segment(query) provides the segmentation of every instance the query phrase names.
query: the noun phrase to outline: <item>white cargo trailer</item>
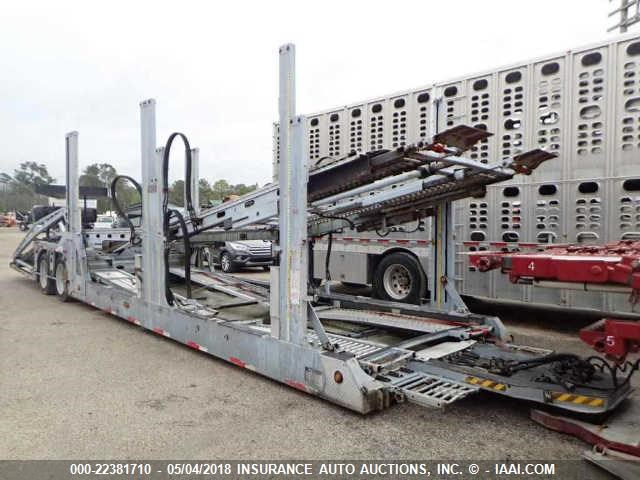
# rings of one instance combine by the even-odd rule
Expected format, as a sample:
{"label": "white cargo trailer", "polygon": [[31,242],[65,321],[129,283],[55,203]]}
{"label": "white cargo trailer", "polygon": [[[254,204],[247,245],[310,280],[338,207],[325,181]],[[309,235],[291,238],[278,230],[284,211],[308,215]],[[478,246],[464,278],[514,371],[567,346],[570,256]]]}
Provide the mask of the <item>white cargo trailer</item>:
{"label": "white cargo trailer", "polygon": [[[531,175],[514,178],[510,183],[490,186],[485,196],[457,201],[455,215],[457,252],[502,248],[529,249],[547,243],[597,243],[640,238],[640,36],[636,33],[499,68],[359,102],[307,116],[307,148],[311,170],[349,156],[352,152],[391,149],[429,138],[431,134],[462,123],[496,133],[475,147],[469,156],[486,163],[490,158],[506,158],[533,148],[543,148],[560,156]],[[403,251],[421,267],[423,276],[429,269],[428,249],[419,243],[430,235],[415,230],[413,223],[400,232],[344,232],[333,239],[330,269],[332,279],[384,287],[385,269],[376,268],[386,256]],[[589,309],[601,312],[634,313],[634,307],[623,294],[546,289],[511,284],[504,275],[479,273],[459,254],[456,260],[456,284],[463,294],[495,302],[513,302],[567,309]],[[327,240],[317,241],[314,257],[316,275],[323,278]],[[274,128],[274,178],[279,159],[277,124]],[[404,288],[394,293],[399,296],[411,289]],[[394,292],[389,290],[385,298],[393,298]]]}

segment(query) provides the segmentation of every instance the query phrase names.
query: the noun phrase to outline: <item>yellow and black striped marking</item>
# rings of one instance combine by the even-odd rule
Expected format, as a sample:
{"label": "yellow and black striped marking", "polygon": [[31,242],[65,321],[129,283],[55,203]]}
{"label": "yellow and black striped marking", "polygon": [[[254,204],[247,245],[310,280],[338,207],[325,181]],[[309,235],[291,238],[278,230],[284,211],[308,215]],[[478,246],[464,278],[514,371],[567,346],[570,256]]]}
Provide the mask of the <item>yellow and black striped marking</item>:
{"label": "yellow and black striped marking", "polygon": [[573,394],[569,393],[555,392],[551,392],[551,398],[553,402],[563,402],[577,404],[592,407],[600,407],[604,405],[604,399],[596,397],[592,397]]}
{"label": "yellow and black striped marking", "polygon": [[491,389],[499,391],[505,391],[508,387],[508,385],[490,380],[471,376],[465,378],[465,382],[470,384],[479,386],[484,388]]}

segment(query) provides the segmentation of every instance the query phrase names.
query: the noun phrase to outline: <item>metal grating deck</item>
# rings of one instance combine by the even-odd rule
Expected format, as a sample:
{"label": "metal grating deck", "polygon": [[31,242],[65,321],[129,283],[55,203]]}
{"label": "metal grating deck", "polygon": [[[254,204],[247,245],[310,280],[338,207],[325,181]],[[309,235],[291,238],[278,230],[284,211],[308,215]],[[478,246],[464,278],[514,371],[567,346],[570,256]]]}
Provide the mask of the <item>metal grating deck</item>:
{"label": "metal grating deck", "polygon": [[401,393],[408,401],[424,406],[431,407],[442,408],[464,398],[469,395],[478,391],[478,387],[447,380],[421,372],[417,372],[403,368],[398,370],[379,375],[377,379],[384,382],[388,382],[389,388]]}

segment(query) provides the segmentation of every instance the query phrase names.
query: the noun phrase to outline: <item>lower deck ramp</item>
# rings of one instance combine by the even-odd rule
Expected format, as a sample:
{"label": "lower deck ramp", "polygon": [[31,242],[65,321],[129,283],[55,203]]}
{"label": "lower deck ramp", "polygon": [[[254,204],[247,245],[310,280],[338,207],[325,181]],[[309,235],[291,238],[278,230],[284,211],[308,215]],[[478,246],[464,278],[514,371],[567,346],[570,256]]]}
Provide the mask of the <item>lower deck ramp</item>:
{"label": "lower deck ramp", "polygon": [[92,272],[92,276],[101,283],[107,285],[115,286],[123,289],[135,294],[137,290],[134,276],[122,270],[115,269],[113,270],[105,270]]}
{"label": "lower deck ramp", "polygon": [[[257,303],[267,303],[269,300],[269,292],[266,288],[256,285],[233,276],[205,270],[191,268],[191,282],[244,300],[251,300]],[[176,267],[171,267],[170,273],[181,278],[185,278],[185,273],[184,268]]]}
{"label": "lower deck ramp", "polygon": [[344,308],[332,307],[317,310],[318,317],[322,320],[332,320],[357,323],[380,327],[386,327],[406,329],[426,333],[431,333],[442,332],[459,327],[437,319],[426,317],[377,311],[357,310]]}

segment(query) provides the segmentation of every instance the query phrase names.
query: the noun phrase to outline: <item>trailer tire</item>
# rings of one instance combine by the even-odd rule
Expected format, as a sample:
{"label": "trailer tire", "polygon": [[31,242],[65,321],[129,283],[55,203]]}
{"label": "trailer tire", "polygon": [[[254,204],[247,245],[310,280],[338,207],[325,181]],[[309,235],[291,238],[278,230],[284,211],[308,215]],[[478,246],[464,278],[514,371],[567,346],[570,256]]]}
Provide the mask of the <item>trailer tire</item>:
{"label": "trailer tire", "polygon": [[230,254],[226,252],[223,252],[220,258],[220,263],[222,271],[226,273],[232,273],[234,272],[238,269],[232,260]]}
{"label": "trailer tire", "polygon": [[55,273],[55,283],[56,293],[61,302],[67,302],[71,300],[69,293],[69,284],[65,260],[61,258],[56,262]]}
{"label": "trailer tire", "polygon": [[426,294],[426,280],[419,263],[417,259],[409,253],[403,252],[394,252],[384,257],[378,265],[375,271],[373,281],[373,290],[376,297],[381,299],[395,302],[419,304],[421,300]]}
{"label": "trailer tire", "polygon": [[54,295],[56,291],[55,281],[49,277],[48,255],[46,253],[41,255],[38,260],[38,283],[40,287],[42,293],[46,295]]}
{"label": "trailer tire", "polygon": [[24,222],[20,222],[19,225],[19,226],[20,231],[24,231],[23,232],[27,230],[27,226]]}

